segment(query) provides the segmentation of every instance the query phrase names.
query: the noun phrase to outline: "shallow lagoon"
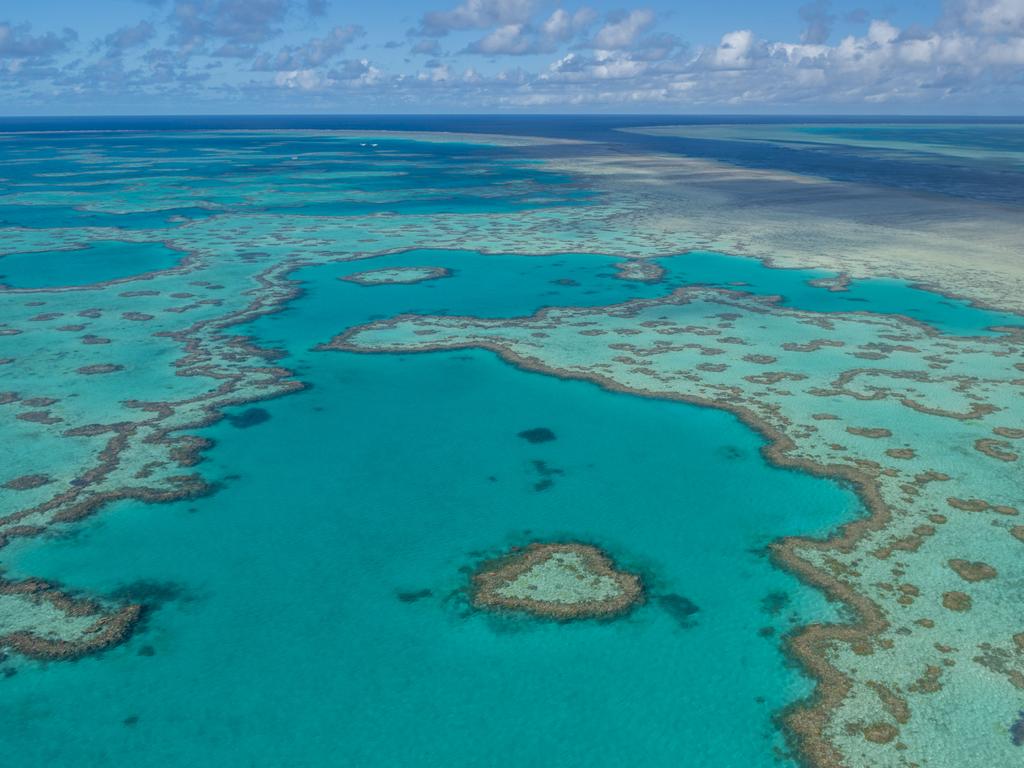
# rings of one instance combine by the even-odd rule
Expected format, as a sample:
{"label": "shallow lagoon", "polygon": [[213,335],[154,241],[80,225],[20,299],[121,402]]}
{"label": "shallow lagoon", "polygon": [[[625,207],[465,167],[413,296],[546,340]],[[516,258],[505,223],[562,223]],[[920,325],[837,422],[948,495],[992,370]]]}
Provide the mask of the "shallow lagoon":
{"label": "shallow lagoon", "polygon": [[[779,534],[826,531],[859,513],[855,495],[830,482],[768,467],[759,456],[759,439],[731,416],[683,405],[638,399],[514,370],[487,353],[375,356],[309,352],[324,330],[437,301],[460,313],[488,304],[497,312],[529,312],[552,274],[590,278],[593,301],[621,300],[638,289],[613,277],[608,258],[486,257],[491,278],[520,269],[525,290],[497,308],[451,253],[457,277],[418,285],[365,288],[336,280],[339,271],[403,260],[391,258],[306,270],[305,295],[288,310],[255,323],[252,329],[269,344],[287,343],[290,364],[313,386],[302,394],[262,404],[271,419],[243,431],[224,421],[205,432],[218,442],[203,471],[224,481],[223,491],[197,502],[153,506],[121,504],[60,540],[28,542],[11,550],[14,572],[54,577],[101,594],[128,589],[162,602],[130,644],[76,664],[27,665],[3,683],[12,747],[32,761],[58,764],[214,765],[246,758],[276,764],[411,764],[436,765],[506,765],[510,759],[568,764],[717,764],[722,754],[748,765],[776,765],[770,746],[783,746],[770,718],[778,709],[809,691],[809,682],[779,654],[779,637],[796,622],[834,615],[821,597],[769,565],[762,548]],[[579,538],[601,544],[649,579],[654,596],[678,593],[700,607],[688,620],[671,614],[656,598],[622,622],[564,625],[470,614],[461,591],[477,559],[534,536]],[[534,446],[516,435],[538,425],[552,429],[558,440]],[[42,736],[55,730],[73,737],[57,742]],[[734,723],[741,722],[748,738],[735,740]]]}
{"label": "shallow lagoon", "polygon": [[[8,550],[13,573],[54,578],[88,591],[144,599],[154,607],[144,627],[127,645],[73,664],[21,664],[19,674],[2,681],[8,746],[33,764],[217,765],[248,760],[263,764],[505,765],[509,762],[609,765],[777,765],[774,713],[810,691],[810,682],[782,658],[779,638],[798,623],[836,617],[822,597],[771,566],[762,549],[779,535],[824,533],[860,514],[856,496],[834,483],[767,466],[759,454],[760,439],[730,415],[689,406],[635,398],[513,369],[486,352],[382,356],[310,351],[333,332],[369,319],[408,311],[515,316],[549,304],[600,304],[661,295],[683,280],[748,282],[746,289],[836,307],[874,286],[836,294],[807,284],[819,274],[767,268],[753,262],[710,253],[662,260],[669,273],[663,285],[616,279],[613,259],[596,255],[529,257],[448,251],[414,251],[298,271],[304,294],[285,310],[248,326],[261,343],[288,351],[283,361],[312,386],[302,394],[239,409],[204,434],[217,442],[202,470],[224,487],[208,499],[155,506],[123,503],[56,539],[18,543]],[[567,625],[473,614],[464,596],[468,569],[482,558],[535,537],[580,539],[601,545],[647,578],[654,598],[624,621]],[[446,265],[454,277],[411,285],[362,287],[337,278],[369,267]],[[912,294],[926,313],[957,306],[954,325],[984,327],[990,314],[902,286],[903,305]],[[700,609],[690,617],[674,615],[658,597],[682,595]],[[517,434],[540,425],[555,432],[556,441],[532,445]]]}
{"label": "shallow lagoon", "polygon": [[78,249],[7,254],[0,259],[0,282],[14,288],[44,288],[86,285],[135,276],[149,272],[168,269],[179,263],[186,255],[159,242],[93,241]]}

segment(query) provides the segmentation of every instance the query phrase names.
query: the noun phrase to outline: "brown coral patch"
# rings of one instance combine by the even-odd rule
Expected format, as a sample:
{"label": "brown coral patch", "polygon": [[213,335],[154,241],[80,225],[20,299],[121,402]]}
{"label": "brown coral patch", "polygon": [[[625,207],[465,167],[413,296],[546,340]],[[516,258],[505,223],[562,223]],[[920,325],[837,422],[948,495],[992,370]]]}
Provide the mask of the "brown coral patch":
{"label": "brown coral patch", "polygon": [[45,409],[40,411],[31,411],[19,413],[16,418],[23,421],[50,425],[60,423],[62,419],[53,416]]}
{"label": "brown coral patch", "polygon": [[894,726],[888,723],[879,722],[866,726],[863,730],[864,737],[869,741],[879,744],[884,744],[892,742],[899,735],[899,730]]}
{"label": "brown coral patch", "polygon": [[909,692],[924,694],[937,693],[942,689],[942,685],[940,681],[942,674],[942,668],[934,665],[927,665],[924,672],[914,683],[907,687]]}
{"label": "brown coral patch", "polygon": [[887,712],[900,724],[906,724],[910,718],[910,707],[905,699],[885,684],[875,681],[868,681],[866,684],[877,694]]}
{"label": "brown coral patch", "polygon": [[957,612],[967,612],[972,606],[972,599],[965,593],[958,591],[951,591],[943,594],[942,602],[943,606],[949,610]]}
{"label": "brown coral patch", "polygon": [[916,457],[916,452],[910,448],[892,448],[885,451],[886,455],[892,458],[903,460],[909,460]]}
{"label": "brown coral patch", "polygon": [[15,582],[0,580],[0,595],[21,595],[35,603],[48,602],[69,617],[95,617],[95,621],[82,632],[79,640],[69,640],[46,637],[27,630],[14,631],[0,636],[0,644],[31,658],[49,660],[70,660],[94,653],[124,641],[130,634],[142,614],[142,606],[137,604],[127,605],[111,610],[106,610],[92,601],[73,598],[50,583],[35,579]]}
{"label": "brown coral patch", "polygon": [[963,580],[970,582],[975,582],[989,580],[997,577],[997,572],[995,568],[983,562],[973,562],[961,559],[951,559],[948,564]]}
{"label": "brown coral patch", "polygon": [[974,445],[975,449],[985,455],[995,459],[1007,462],[1014,462],[1018,460],[1019,454],[1011,450],[1011,444],[1003,440],[999,440],[988,438],[982,438],[975,441]]}
{"label": "brown coral patch", "polygon": [[34,489],[52,482],[52,478],[48,475],[40,473],[35,474],[27,474],[9,480],[2,485],[3,488],[10,490],[27,490]]}
{"label": "brown coral patch", "polygon": [[861,428],[849,426],[845,430],[850,434],[875,439],[890,437],[892,436],[891,430],[884,428]]}
{"label": "brown coral patch", "polygon": [[111,364],[97,364],[86,366],[76,369],[76,373],[84,375],[90,375],[107,374],[124,370],[124,366],[117,364]]}

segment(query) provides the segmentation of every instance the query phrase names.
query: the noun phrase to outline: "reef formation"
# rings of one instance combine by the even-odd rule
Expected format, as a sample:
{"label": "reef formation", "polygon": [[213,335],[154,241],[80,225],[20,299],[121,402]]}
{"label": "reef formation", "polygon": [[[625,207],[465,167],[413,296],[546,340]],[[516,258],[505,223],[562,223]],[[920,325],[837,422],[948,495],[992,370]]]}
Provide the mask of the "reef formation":
{"label": "reef formation", "polygon": [[472,576],[472,603],[480,609],[522,611],[538,617],[566,620],[615,617],[624,613],[643,600],[644,592],[640,576],[617,569],[609,556],[597,547],[575,542],[542,543],[535,542],[522,549],[515,548],[503,557],[483,563]]}
{"label": "reef formation", "polygon": [[394,267],[363,271],[341,277],[342,280],[365,286],[373,286],[395,284],[412,284],[451,276],[451,271],[443,267]]}

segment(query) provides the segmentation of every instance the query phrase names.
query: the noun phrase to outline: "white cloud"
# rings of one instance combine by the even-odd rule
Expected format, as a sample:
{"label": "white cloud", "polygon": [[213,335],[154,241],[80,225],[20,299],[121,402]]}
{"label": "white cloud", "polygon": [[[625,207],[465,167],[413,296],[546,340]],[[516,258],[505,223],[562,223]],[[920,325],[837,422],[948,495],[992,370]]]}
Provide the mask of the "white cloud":
{"label": "white cloud", "polygon": [[315,38],[300,46],[291,46],[283,48],[274,56],[264,53],[257,56],[253,63],[253,70],[274,70],[291,71],[314,68],[326,63],[342,52],[350,43],[364,34],[363,28],[355,25],[335,26],[322,38]]}
{"label": "white cloud", "polygon": [[638,9],[630,12],[623,18],[607,23],[596,34],[593,41],[593,47],[600,49],[609,50],[619,49],[628,47],[634,43],[640,33],[650,26],[654,19],[654,13],[647,9]]}
{"label": "white cloud", "polygon": [[714,66],[721,69],[740,69],[748,67],[751,62],[750,56],[754,45],[754,36],[752,30],[738,30],[724,34],[712,58]]}
{"label": "white cloud", "polygon": [[977,28],[987,34],[1021,34],[1024,30],[1024,0],[966,0],[963,5],[962,18],[967,26]]}
{"label": "white cloud", "polygon": [[530,41],[524,35],[524,24],[509,24],[497,28],[480,40],[473,43],[467,48],[468,52],[478,53],[490,55],[507,54],[513,55],[525,53],[530,49]]}
{"label": "white cloud", "polygon": [[441,36],[456,30],[483,29],[496,26],[523,23],[528,21],[535,7],[535,0],[466,0],[451,10],[428,12],[421,19],[421,33],[430,36]]}

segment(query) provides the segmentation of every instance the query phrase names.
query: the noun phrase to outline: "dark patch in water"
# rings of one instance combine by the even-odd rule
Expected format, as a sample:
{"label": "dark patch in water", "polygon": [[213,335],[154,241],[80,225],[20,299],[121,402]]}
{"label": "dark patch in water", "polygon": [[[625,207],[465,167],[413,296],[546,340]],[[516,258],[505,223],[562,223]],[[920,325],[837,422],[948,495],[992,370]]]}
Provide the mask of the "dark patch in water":
{"label": "dark patch in water", "polygon": [[521,431],[518,436],[526,440],[532,444],[542,443],[552,441],[556,439],[555,433],[551,430],[545,427],[539,427]]}
{"label": "dark patch in water", "polygon": [[726,459],[729,460],[737,460],[743,458],[746,453],[737,447],[729,445],[731,446],[723,446],[718,449],[718,453]]}
{"label": "dark patch in water", "polygon": [[788,605],[790,601],[790,596],[784,592],[772,592],[765,596],[761,602],[761,608],[763,612],[773,615],[777,615],[783,611]]}
{"label": "dark patch in water", "polygon": [[233,427],[242,429],[252,427],[262,423],[270,419],[270,413],[264,409],[260,408],[250,408],[238,414],[231,414],[226,417]]}
{"label": "dark patch in water", "polygon": [[534,491],[541,492],[545,491],[552,487],[554,483],[552,476],[559,475],[564,475],[564,471],[557,468],[549,467],[545,461],[541,460],[532,460],[533,467],[537,473],[541,475],[542,479],[535,483],[533,487]]}
{"label": "dark patch in water", "polygon": [[701,608],[687,598],[681,595],[670,593],[656,597],[658,603],[676,622],[681,628],[688,629],[696,626],[696,621],[692,618]]}
{"label": "dark patch in water", "polygon": [[153,646],[149,645],[145,645],[140,647],[138,651],[139,656],[147,657],[151,657],[155,655],[155,650]]}
{"label": "dark patch in water", "polygon": [[412,603],[432,596],[432,591],[429,589],[422,589],[422,590],[407,592],[398,592],[397,596],[400,601],[404,603]]}
{"label": "dark patch in water", "polygon": [[1010,732],[1012,743],[1016,746],[1020,746],[1024,745],[1024,710],[1018,712],[1018,719],[1010,726]]}
{"label": "dark patch in water", "polygon": [[560,475],[564,475],[564,471],[557,468],[549,467],[546,461],[542,460],[532,460],[532,465],[537,472],[543,476]]}
{"label": "dark patch in water", "polygon": [[3,670],[3,674],[5,678],[9,678],[15,676],[18,670],[12,667],[8,667]]}
{"label": "dark patch in water", "polygon": [[137,724],[139,720],[139,716],[135,715],[130,715],[132,716],[127,717],[122,721],[124,725],[129,727],[133,726]]}
{"label": "dark patch in water", "polygon": [[111,593],[111,597],[118,601],[143,604],[149,607],[155,608],[172,601],[183,601],[188,602],[194,600],[194,596],[187,592],[182,585],[168,581],[146,580],[140,580],[123,585]]}
{"label": "dark patch in water", "polygon": [[761,627],[758,631],[758,635],[761,637],[772,637],[775,633],[775,628],[768,626],[764,626],[766,627]]}

